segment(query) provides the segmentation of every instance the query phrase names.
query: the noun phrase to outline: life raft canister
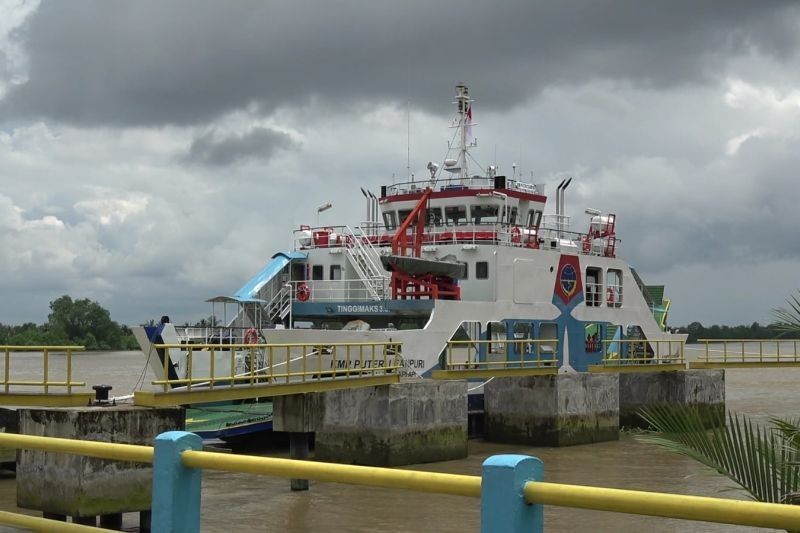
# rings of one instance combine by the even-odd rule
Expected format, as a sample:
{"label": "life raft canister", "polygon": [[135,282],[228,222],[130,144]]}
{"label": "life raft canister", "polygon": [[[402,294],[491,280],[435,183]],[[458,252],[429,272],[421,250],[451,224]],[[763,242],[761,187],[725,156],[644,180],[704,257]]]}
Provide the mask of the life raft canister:
{"label": "life raft canister", "polygon": [[301,283],[297,286],[296,293],[296,297],[298,301],[304,302],[308,301],[311,295],[311,291],[309,286],[305,283]]}
{"label": "life raft canister", "polygon": [[257,344],[259,337],[259,331],[255,328],[249,328],[245,333],[243,341],[246,344]]}

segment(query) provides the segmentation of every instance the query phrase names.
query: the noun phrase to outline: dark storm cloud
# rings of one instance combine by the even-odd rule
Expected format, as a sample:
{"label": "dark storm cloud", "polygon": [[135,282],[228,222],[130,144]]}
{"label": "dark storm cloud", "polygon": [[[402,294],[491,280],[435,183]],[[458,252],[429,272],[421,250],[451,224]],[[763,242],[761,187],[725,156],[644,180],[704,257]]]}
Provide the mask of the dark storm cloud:
{"label": "dark storm cloud", "polygon": [[438,97],[459,80],[467,81],[485,106],[501,109],[516,105],[549,85],[585,83],[597,79],[618,79],[660,87],[706,81],[723,73],[729,58],[754,51],[782,58],[794,54],[797,43],[797,6],[794,2],[710,1],[532,1],[468,3],[461,1],[431,2],[224,2],[189,0],[167,2],[145,1],[44,2],[23,30],[30,68],[28,83],[16,87],[0,105],[0,119],[42,117],[83,125],[146,125],[206,123],[226,112],[256,104],[265,114],[284,105],[300,105],[316,97],[335,110],[361,100],[412,100],[421,107],[441,112]]}
{"label": "dark storm cloud", "polygon": [[199,135],[194,138],[187,153],[183,158],[184,162],[214,166],[223,166],[250,160],[267,161],[277,149],[295,147],[295,142],[285,133],[268,128],[258,127],[242,135],[223,136],[214,130]]}

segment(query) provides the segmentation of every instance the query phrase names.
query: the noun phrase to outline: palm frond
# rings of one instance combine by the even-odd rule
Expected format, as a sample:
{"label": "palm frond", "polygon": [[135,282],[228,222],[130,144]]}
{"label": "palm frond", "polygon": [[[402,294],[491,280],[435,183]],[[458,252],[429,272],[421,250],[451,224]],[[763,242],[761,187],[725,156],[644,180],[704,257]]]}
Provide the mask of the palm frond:
{"label": "palm frond", "polygon": [[776,328],[784,332],[800,332],[800,299],[797,295],[793,295],[786,299],[788,307],[776,308],[772,310],[772,314],[778,321],[775,325]]}
{"label": "palm frond", "polygon": [[704,424],[698,410],[693,407],[669,405],[644,408],[640,414],[657,432],[638,435],[637,440],[657,445],[670,451],[690,457],[726,476],[742,487],[756,500],[767,502],[784,502],[791,493],[800,492],[800,467],[795,464],[800,455],[800,449],[792,439],[787,439],[784,435],[793,435],[789,424],[783,429],[767,429],[755,424],[745,416],[729,413],[726,422],[719,416],[712,417],[709,427]]}

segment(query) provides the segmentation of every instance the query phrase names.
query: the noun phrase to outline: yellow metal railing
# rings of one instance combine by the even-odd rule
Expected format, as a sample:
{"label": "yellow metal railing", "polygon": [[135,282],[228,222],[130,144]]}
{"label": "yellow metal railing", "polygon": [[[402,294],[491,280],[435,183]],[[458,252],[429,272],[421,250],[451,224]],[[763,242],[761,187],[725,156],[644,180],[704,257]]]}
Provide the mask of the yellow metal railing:
{"label": "yellow metal railing", "polygon": [[[549,505],[671,518],[792,530],[800,529],[800,506],[684,495],[529,481],[523,486],[523,495],[527,503]],[[188,450],[181,453],[180,460],[184,467],[312,480],[481,498],[482,477],[407,470],[346,465],[264,457],[243,456]],[[155,455],[152,447],[0,433],[0,446],[75,454],[106,459],[152,463]],[[0,523],[12,523],[6,514],[0,514]]]}
{"label": "yellow metal railing", "polygon": [[[648,365],[658,365],[685,366],[685,340],[665,339],[617,339],[615,340],[601,340],[603,347],[603,358],[600,365],[614,367]],[[609,351],[612,345],[617,345],[618,349],[613,352]]]}
{"label": "yellow metal railing", "polygon": [[[537,368],[556,365],[558,361],[556,357],[558,339],[495,339],[493,340],[454,340],[448,341],[446,351],[446,364],[448,370]],[[508,347],[514,347],[514,355]]]}
{"label": "yellow metal railing", "polygon": [[759,527],[793,530],[800,528],[800,506],[791,505],[652,492],[549,483],[545,482],[528,482],[524,488],[524,495],[527,502],[548,505],[679,519]]}
{"label": "yellow metal railing", "polygon": [[[85,387],[85,382],[72,381],[72,353],[85,351],[84,346],[25,346],[3,345],[0,348],[4,354],[3,390],[6,395],[12,392],[11,388],[16,386],[25,387],[41,387],[44,394],[48,394],[51,387],[65,387],[67,394],[72,394],[72,387]],[[17,380],[11,379],[11,363],[12,355],[21,352],[42,352],[42,380]],[[55,352],[66,353],[66,362],[65,379],[61,381],[51,380],[50,355]]]}
{"label": "yellow metal railing", "polygon": [[[310,380],[328,379],[333,380],[368,375],[387,375],[400,369],[400,357],[401,343],[341,343],[311,344],[306,343],[276,344],[156,344],[155,349],[179,349],[186,352],[186,378],[153,380],[152,384],[161,386],[166,393],[173,387],[183,386],[187,392],[198,386],[207,389],[223,386],[232,387],[239,385],[304,383]],[[197,356],[209,359],[207,374],[196,378],[194,371],[194,361]],[[216,357],[220,352],[228,355],[227,374],[217,376]],[[236,374],[236,356],[245,356],[247,364],[247,372]],[[170,358],[163,357],[164,376],[168,377]]]}
{"label": "yellow metal railing", "polygon": [[65,533],[80,532],[87,533],[92,532],[96,533],[103,530],[92,526],[63,522],[39,517],[4,511],[0,511],[0,523],[28,531],[35,531],[45,533]]}
{"label": "yellow metal railing", "polygon": [[[800,365],[800,356],[798,352],[798,340],[789,340],[771,339],[767,340],[757,339],[698,339],[698,342],[704,344],[704,353],[697,362],[692,364],[699,367],[696,363],[707,364],[723,364],[749,366],[783,365],[788,366]],[[717,347],[712,345],[722,345]]]}

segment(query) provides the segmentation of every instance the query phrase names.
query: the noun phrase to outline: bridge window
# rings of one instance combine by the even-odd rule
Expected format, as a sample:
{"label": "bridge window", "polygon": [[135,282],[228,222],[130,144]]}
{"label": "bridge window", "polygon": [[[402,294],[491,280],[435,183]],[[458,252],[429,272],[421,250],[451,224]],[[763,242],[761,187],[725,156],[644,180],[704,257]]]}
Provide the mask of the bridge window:
{"label": "bridge window", "polygon": [[485,261],[476,262],[476,272],[475,270],[476,279],[488,279],[489,264]]}
{"label": "bridge window", "polygon": [[607,306],[617,308],[622,307],[623,301],[623,282],[622,271],[617,269],[608,269],[607,273],[606,298]]}
{"label": "bridge window", "polygon": [[443,221],[442,212],[441,208],[437,207],[428,209],[428,225],[432,226],[436,225],[437,226],[443,225]]}
{"label": "bridge window", "polygon": [[464,275],[462,279],[465,280],[469,278],[469,263],[467,262],[462,262],[463,265],[464,263]]}
{"label": "bridge window", "polygon": [[473,224],[494,224],[498,222],[498,217],[499,207],[496,205],[472,205],[471,210],[472,220]]}
{"label": "bridge window", "polygon": [[445,207],[445,215],[446,221],[448,225],[465,225],[467,221],[467,211],[466,206],[452,206],[450,207]]}
{"label": "bridge window", "polygon": [[324,278],[324,269],[323,265],[314,265],[312,268],[312,280],[323,280]]}
{"label": "bridge window", "polygon": [[383,215],[384,222],[387,230],[393,230],[397,227],[396,216],[394,211],[390,211],[388,212],[384,212]]}
{"label": "bridge window", "polygon": [[398,224],[402,224],[404,222],[411,212],[411,210],[399,210],[398,213]]}
{"label": "bridge window", "polygon": [[527,226],[532,228],[533,227],[538,227],[540,223],[542,212],[538,210],[529,210],[527,220]]}
{"label": "bridge window", "polygon": [[342,276],[341,265],[331,265],[330,268],[330,280],[341,280]]}
{"label": "bridge window", "polygon": [[511,225],[516,224],[518,209],[516,206],[511,207],[505,206],[504,209],[504,219],[506,223]]}

